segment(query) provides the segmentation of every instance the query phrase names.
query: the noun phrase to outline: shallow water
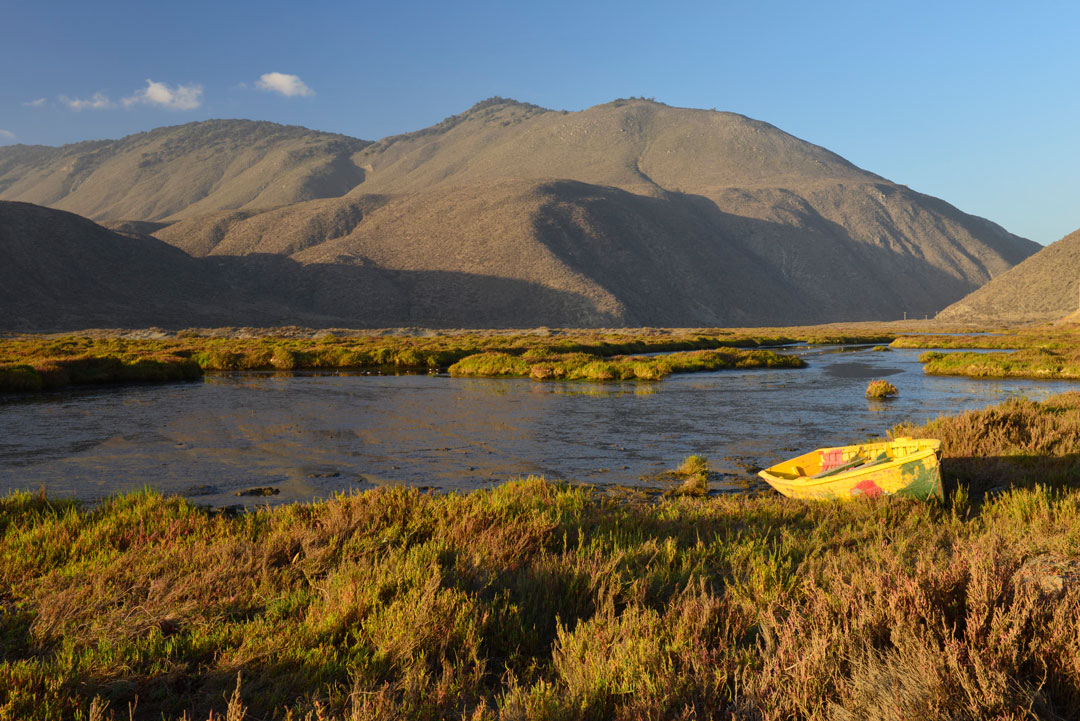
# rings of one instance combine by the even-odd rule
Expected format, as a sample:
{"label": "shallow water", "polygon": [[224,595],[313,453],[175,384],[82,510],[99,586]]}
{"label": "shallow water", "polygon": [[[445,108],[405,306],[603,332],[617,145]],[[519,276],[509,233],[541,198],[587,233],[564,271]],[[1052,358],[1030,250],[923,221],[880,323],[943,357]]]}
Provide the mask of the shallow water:
{"label": "shallow water", "polygon": [[[325,497],[339,491],[397,482],[443,490],[471,490],[527,473],[596,484],[640,484],[642,477],[674,466],[688,454],[702,454],[732,482],[753,466],[761,467],[820,446],[844,444],[882,435],[893,425],[988,406],[1015,394],[1037,399],[1078,387],[1074,382],[1022,380],[993,381],[925,376],[917,359],[922,350],[873,351],[869,348],[797,347],[783,350],[800,354],[811,364],[807,369],[727,371],[672,376],[659,383],[536,382],[526,379],[461,379],[433,376],[299,375],[261,374],[211,375],[197,382],[140,386],[80,388],[31,396],[0,396],[0,490],[45,488],[49,493],[93,499],[146,486],[216,505],[276,503]],[[900,391],[899,399],[869,402],[862,394],[871,378],[888,378]],[[281,492],[270,498],[237,498],[235,492],[254,486],[273,486]]]}

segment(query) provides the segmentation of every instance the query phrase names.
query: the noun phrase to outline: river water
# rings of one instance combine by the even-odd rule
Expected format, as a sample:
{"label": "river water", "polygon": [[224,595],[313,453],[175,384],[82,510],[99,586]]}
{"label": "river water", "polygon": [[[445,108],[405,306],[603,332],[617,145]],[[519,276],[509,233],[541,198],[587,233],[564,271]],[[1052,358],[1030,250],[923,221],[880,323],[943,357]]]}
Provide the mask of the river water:
{"label": "river water", "polygon": [[[898,422],[914,422],[998,403],[1013,394],[1038,399],[1078,387],[1073,382],[1024,380],[988,381],[923,375],[917,350],[874,351],[870,348],[798,347],[784,350],[802,355],[810,365],[804,369],[726,371],[672,376],[659,383],[536,382],[526,379],[465,379],[420,375],[393,376],[296,374],[209,375],[197,382],[111,387],[84,387],[34,395],[0,395],[0,493],[24,488],[91,500],[147,486],[213,505],[277,503],[324,498],[336,492],[396,483],[447,491],[477,489],[528,473],[583,483],[633,485],[693,454],[705,455],[720,474],[714,488],[748,475],[747,471],[822,446],[845,444],[880,436]],[[886,378],[900,389],[898,399],[868,402],[863,391],[871,378]],[[238,490],[269,485],[280,492],[269,498],[236,497]]]}

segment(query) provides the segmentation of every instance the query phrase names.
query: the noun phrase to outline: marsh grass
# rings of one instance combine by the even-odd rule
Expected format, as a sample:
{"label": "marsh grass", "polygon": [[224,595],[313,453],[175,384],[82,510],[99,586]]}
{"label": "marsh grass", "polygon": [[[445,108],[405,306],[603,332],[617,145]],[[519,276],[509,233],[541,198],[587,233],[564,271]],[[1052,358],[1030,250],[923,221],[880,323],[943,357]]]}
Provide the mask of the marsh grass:
{"label": "marsh grass", "polygon": [[1032,487],[1040,482],[1060,486],[1080,486],[1080,392],[1069,392],[1038,402],[1022,398],[1010,399],[1001,404],[952,416],[943,416],[922,425],[901,425],[892,431],[894,437],[927,437],[941,439],[943,480],[953,487],[963,483],[976,498],[987,491],[998,491],[1015,486]]}
{"label": "marsh grass", "polygon": [[531,479],[465,495],[434,496],[396,487],[353,494],[315,505],[290,505],[227,518],[148,492],[118,497],[93,510],[27,493],[0,498],[0,718],[38,719],[85,718],[94,704],[99,718],[122,717],[137,697],[134,718],[275,718],[424,719],[855,718],[879,719],[1067,716],[1080,702],[1080,587],[1051,598],[1017,579],[1025,558],[1043,554],[1080,555],[1080,493],[1037,487],[1006,492],[975,509],[961,493],[946,507],[896,498],[840,503],[801,503],[774,495],[668,499],[653,503],[616,503],[588,490]]}
{"label": "marsh grass", "polygon": [[[24,492],[0,498],[0,719],[123,718],[134,703],[134,718],[386,718],[554,719],[723,718],[766,719],[1069,718],[1080,703],[1080,540],[1080,441],[1080,393],[1067,393],[1040,403],[1015,398],[995,407],[894,430],[894,434],[941,438],[949,501],[934,505],[897,497],[806,504],[773,494],[675,497],[639,502],[533,478],[488,490],[440,496],[392,487],[226,517],[148,491],[114,498],[95,508]],[[708,472],[706,459],[691,455],[674,471],[689,479]]]}
{"label": "marsh grass", "polygon": [[583,380],[600,381],[623,380],[659,380],[673,373],[698,372],[737,368],[800,368],[806,365],[800,358],[767,350],[747,350],[731,349],[682,352],[661,356],[624,356],[604,357],[577,352],[561,354],[530,351],[520,355],[498,352],[479,353],[462,359],[448,368],[452,376],[506,376],[529,377],[535,380]]}
{"label": "marsh grass", "polygon": [[958,375],[979,378],[1002,378],[1013,377],[1055,379],[1080,379],[1080,348],[1065,350],[1054,350],[1047,348],[1037,348],[1007,353],[929,352],[921,354],[920,360],[924,365],[924,372],[934,375]]}
{"label": "marsh grass", "polygon": [[883,380],[871,380],[868,385],[865,392],[866,398],[877,399],[883,399],[892,397],[898,395],[898,389],[892,384]]}
{"label": "marsh grass", "polygon": [[[1080,328],[1073,326],[1043,326],[1032,328],[1025,328],[995,335],[942,336],[910,336],[898,338],[892,343],[892,347],[948,349],[954,352],[930,351],[919,356],[926,373],[936,375],[956,375],[980,378],[997,378],[1016,377],[1058,379],[1080,379]],[[1011,349],[1011,352],[989,353],[963,352],[963,349]]]}
{"label": "marsh grass", "polygon": [[692,455],[685,458],[676,469],[674,474],[683,479],[677,491],[677,495],[702,496],[708,492],[708,478],[710,470],[708,461],[704,456]]}
{"label": "marsh grass", "polygon": [[[275,336],[243,337],[206,336],[187,331],[165,339],[88,336],[42,336],[28,335],[0,338],[0,391],[33,391],[76,383],[165,381],[199,377],[203,372],[270,370],[366,370],[423,372],[450,368],[464,359],[484,354],[466,367],[491,371],[480,375],[530,375],[535,368],[535,377],[580,377],[594,380],[657,379],[669,373],[722,367],[725,362],[792,368],[792,362],[759,346],[801,342],[816,343],[872,341],[894,336],[827,335],[809,330],[781,336],[770,331],[755,335],[717,329],[707,334],[643,329],[632,332],[563,331],[563,335],[476,333],[459,333],[433,336],[381,335],[347,337],[325,334],[312,337]],[[673,353],[668,362],[630,357],[646,353]],[[717,351],[713,354],[696,355],[689,351]]]}

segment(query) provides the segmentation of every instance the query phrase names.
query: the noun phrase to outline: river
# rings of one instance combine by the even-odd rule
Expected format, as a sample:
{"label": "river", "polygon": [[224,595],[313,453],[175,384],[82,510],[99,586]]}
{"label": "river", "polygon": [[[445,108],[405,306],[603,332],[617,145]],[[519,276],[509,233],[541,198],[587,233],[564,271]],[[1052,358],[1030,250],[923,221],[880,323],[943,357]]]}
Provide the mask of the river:
{"label": "river", "polygon": [[[717,473],[716,489],[754,469],[820,446],[851,443],[883,435],[891,426],[984,407],[1018,394],[1037,400],[1078,386],[1069,382],[1024,380],[997,381],[925,376],[917,359],[922,351],[806,346],[784,349],[802,355],[810,365],[805,369],[726,371],[672,376],[662,382],[538,382],[526,379],[463,379],[424,375],[377,376],[357,374],[256,374],[208,375],[199,381],[169,384],[71,388],[42,394],[0,396],[0,492],[28,489],[92,500],[147,486],[212,505],[279,503],[324,498],[337,492],[397,483],[450,492],[481,488],[529,473],[581,483],[633,485],[695,453],[706,456]],[[868,402],[863,391],[871,378],[886,378],[900,389],[898,399]],[[235,493],[258,485],[278,489],[273,497],[238,497]]]}

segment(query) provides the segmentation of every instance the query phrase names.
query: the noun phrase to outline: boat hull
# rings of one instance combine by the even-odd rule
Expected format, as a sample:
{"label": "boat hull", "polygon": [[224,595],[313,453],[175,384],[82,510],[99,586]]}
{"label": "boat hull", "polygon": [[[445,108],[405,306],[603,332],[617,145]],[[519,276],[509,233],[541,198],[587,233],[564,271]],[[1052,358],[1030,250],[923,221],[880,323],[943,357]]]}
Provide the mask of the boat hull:
{"label": "boat hull", "polygon": [[[781,494],[794,498],[807,499],[849,499],[887,495],[902,495],[926,500],[943,498],[940,464],[940,441],[932,439],[902,439],[892,441],[819,449],[761,471],[759,475]],[[859,463],[859,458],[871,461],[876,458],[884,459],[845,470],[846,466]],[[830,468],[839,469],[830,473]]]}

